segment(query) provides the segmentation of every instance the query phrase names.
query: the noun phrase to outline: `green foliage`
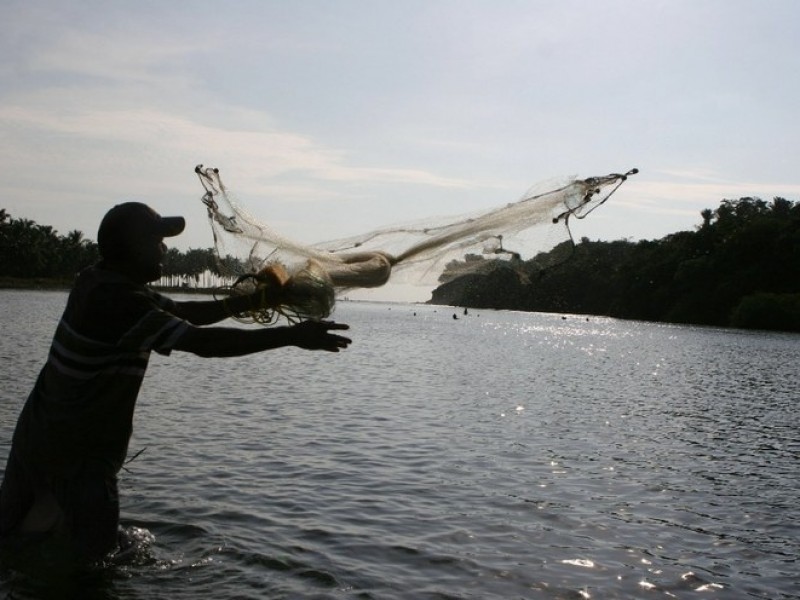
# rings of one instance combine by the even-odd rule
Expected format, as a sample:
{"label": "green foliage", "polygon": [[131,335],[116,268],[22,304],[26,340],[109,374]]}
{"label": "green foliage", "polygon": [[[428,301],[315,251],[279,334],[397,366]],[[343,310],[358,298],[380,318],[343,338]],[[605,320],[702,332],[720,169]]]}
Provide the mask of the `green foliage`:
{"label": "green foliage", "polygon": [[83,234],[78,231],[72,231],[61,237],[52,227],[38,224],[33,221],[25,219],[14,219],[4,209],[0,209],[0,276],[20,278],[70,278],[82,268],[96,261],[99,255],[96,243],[83,239]]}
{"label": "green foliage", "polygon": [[[768,203],[755,197],[722,201],[717,209],[701,211],[702,223],[695,231],[676,233],[655,241],[633,241],[593,242],[585,238],[576,245],[565,243],[526,262],[489,260],[474,254],[448,264],[446,281],[432,294],[435,303],[487,308],[608,315],[621,318],[779,330],[800,331],[800,204],[779,197]],[[25,219],[15,219],[0,208],[0,277],[27,279],[42,278],[71,279],[79,270],[99,260],[97,245],[75,230],[63,236],[50,227]],[[164,274],[197,278],[206,271],[219,274],[221,269],[212,249],[192,249],[184,254],[172,248],[164,259]],[[224,257],[221,262],[226,273],[242,271],[234,258]],[[462,267],[471,274],[459,277]]]}
{"label": "green foliage", "polygon": [[214,249],[189,249],[186,253],[182,253],[174,248],[169,248],[165,256],[163,262],[163,275],[168,276],[175,275],[198,278],[203,272],[208,271],[213,273],[217,273],[217,263],[215,257]]}
{"label": "green foliage", "polygon": [[756,293],[743,298],[731,314],[731,324],[735,327],[753,329],[780,330],[800,332],[800,294],[788,294]]}
{"label": "green foliage", "polygon": [[468,288],[458,285],[458,279],[434,291],[433,301],[475,307],[501,306],[507,309],[608,315],[622,318],[712,325],[796,330],[796,294],[800,294],[800,205],[778,197],[769,203],[757,198],[741,198],[737,200],[723,200],[718,209],[701,211],[702,223],[695,231],[679,232],[654,241],[592,242],[585,238],[571,250],[561,246],[522,264],[517,270],[522,283],[512,293],[506,284],[501,294],[496,282],[480,276],[473,277]]}
{"label": "green foliage", "polygon": [[[98,261],[100,257],[96,242],[85,239],[80,231],[72,231],[62,237],[50,226],[40,225],[30,220],[12,218],[5,209],[0,209],[0,277],[23,279],[46,278],[52,279],[71,280],[78,271]],[[207,270],[218,274],[217,263],[213,249],[191,249],[185,253],[170,248],[164,258],[164,274],[196,278]]]}

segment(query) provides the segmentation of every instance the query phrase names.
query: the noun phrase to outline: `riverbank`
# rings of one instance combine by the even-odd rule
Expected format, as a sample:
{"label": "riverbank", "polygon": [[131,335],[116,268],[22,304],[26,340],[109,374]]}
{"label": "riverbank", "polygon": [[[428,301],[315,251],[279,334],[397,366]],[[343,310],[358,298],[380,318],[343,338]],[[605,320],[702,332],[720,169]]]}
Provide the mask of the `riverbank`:
{"label": "riverbank", "polygon": [[68,290],[72,287],[73,279],[61,278],[27,278],[5,277],[0,277],[0,289],[38,290]]}
{"label": "riverbank", "polygon": [[[39,290],[46,290],[69,291],[72,287],[74,279],[70,278],[28,278],[0,277],[0,289]],[[192,294],[211,295],[219,292],[216,289],[210,288],[175,287],[151,286],[154,289],[167,294]]]}

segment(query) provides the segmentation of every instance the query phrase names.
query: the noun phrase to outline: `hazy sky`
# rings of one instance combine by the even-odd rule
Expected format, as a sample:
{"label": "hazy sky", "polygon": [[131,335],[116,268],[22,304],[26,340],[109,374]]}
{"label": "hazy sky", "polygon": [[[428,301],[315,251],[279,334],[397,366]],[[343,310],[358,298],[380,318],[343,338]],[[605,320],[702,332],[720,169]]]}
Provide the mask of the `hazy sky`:
{"label": "hazy sky", "polygon": [[717,207],[721,199],[752,195],[800,200],[800,3],[796,0],[530,0],[126,1],[0,0],[0,154],[4,190],[0,206],[15,216],[54,226],[62,234],[77,228],[94,240],[99,219],[112,204],[140,199],[165,214],[183,214],[189,223],[176,247],[210,247],[212,241],[193,168],[198,162],[219,167],[229,188],[253,212],[285,234],[312,243],[402,221],[489,208],[517,199],[533,182],[564,175],[593,176],[637,167],[642,171],[575,231],[592,239],[653,239],[700,224],[700,210]]}

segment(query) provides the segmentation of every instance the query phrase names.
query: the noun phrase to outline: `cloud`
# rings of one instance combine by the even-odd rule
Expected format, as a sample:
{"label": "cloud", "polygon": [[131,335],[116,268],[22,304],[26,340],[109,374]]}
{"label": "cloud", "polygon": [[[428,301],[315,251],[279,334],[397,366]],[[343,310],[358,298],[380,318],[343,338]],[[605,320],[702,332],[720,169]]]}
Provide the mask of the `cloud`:
{"label": "cloud", "polygon": [[[795,126],[790,118],[796,98],[797,41],[790,34],[796,4],[781,1],[770,11],[752,12],[743,2],[659,3],[646,9],[616,0],[587,9],[581,2],[473,4],[446,1],[407,5],[342,3],[310,8],[300,3],[243,2],[220,9],[217,4],[198,2],[189,11],[181,3],[31,2],[8,0],[0,27],[0,156],[6,173],[4,190],[15,213],[66,229],[94,230],[96,215],[115,200],[136,198],[178,211],[201,193],[191,171],[198,162],[220,167],[227,182],[256,211],[309,235],[311,241],[340,235],[345,228],[369,228],[432,214],[456,214],[512,201],[537,179],[571,173],[588,176],[633,166],[642,168],[587,225],[615,237],[647,230],[653,237],[693,225],[704,208],[715,208],[721,199],[752,195],[797,197]],[[711,16],[726,27],[708,29],[705,24]]]}
{"label": "cloud", "polygon": [[420,169],[385,168],[348,165],[346,152],[316,142],[309,136],[287,131],[259,129],[257,125],[246,130],[233,130],[151,109],[89,110],[85,112],[7,105],[0,107],[0,128],[14,133],[17,149],[26,145],[26,140],[36,139],[40,134],[46,134],[65,151],[67,146],[84,150],[100,147],[127,147],[136,152],[146,154],[149,148],[159,146],[159,153],[182,157],[194,156],[202,161],[205,147],[211,155],[237,156],[236,164],[244,176],[263,178],[280,177],[290,173],[300,172],[317,180],[345,182],[373,182],[377,181],[446,187],[465,187],[467,182],[442,176]]}

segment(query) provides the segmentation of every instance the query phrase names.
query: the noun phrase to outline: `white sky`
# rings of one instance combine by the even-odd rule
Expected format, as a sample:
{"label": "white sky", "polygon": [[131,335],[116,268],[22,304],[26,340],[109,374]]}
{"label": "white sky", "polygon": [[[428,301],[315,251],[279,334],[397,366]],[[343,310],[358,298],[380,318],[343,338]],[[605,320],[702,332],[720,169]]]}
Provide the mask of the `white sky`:
{"label": "white sky", "polygon": [[77,228],[92,240],[104,211],[122,200],[144,200],[163,214],[183,214],[188,230],[173,243],[180,249],[211,247],[212,240],[193,167],[198,163],[219,167],[229,188],[255,214],[286,235],[308,243],[337,238],[400,221],[479,210],[514,201],[534,182],[562,175],[594,176],[638,167],[642,172],[625,184],[607,204],[574,227],[574,234],[595,239],[653,239],[700,224],[700,210],[717,207],[721,199],[745,196],[800,198],[800,35],[800,3],[796,0],[366,0],[127,1],[0,0],[0,157],[4,191],[0,206],[14,216],[54,226],[62,234]]}

